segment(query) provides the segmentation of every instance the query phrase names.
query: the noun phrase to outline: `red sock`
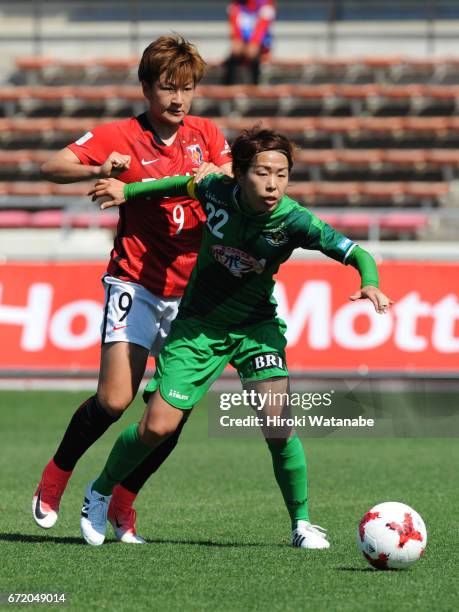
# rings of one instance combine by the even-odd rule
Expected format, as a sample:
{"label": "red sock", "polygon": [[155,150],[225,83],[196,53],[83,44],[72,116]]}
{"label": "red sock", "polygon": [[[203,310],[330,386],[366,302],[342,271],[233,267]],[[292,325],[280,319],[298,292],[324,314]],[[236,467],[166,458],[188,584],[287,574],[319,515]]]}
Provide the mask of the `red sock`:
{"label": "red sock", "polygon": [[57,482],[62,485],[66,485],[69,479],[72,474],[72,471],[65,471],[59,468],[56,464],[53,457],[46,466],[43,472],[43,476],[50,479],[52,481]]}
{"label": "red sock", "polygon": [[130,491],[124,487],[120,484],[117,484],[114,488],[112,494],[112,503],[116,504],[116,506],[128,507],[131,508],[138,494]]}

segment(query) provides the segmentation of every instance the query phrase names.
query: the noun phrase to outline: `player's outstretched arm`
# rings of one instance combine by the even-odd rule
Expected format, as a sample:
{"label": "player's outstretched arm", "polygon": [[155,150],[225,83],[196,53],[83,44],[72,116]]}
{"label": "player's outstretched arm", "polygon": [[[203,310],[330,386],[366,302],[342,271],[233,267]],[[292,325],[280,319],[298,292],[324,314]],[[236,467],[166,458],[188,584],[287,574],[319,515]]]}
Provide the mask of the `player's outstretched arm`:
{"label": "player's outstretched arm", "polygon": [[70,149],[66,147],[50,157],[50,159],[41,166],[41,171],[43,178],[52,182],[59,183],[69,183],[104,177],[117,176],[122,172],[128,169],[130,165],[130,156],[113,151],[101,165],[90,165],[82,164],[79,159]]}
{"label": "player's outstretched arm", "polygon": [[378,286],[379,284],[378,272],[375,260],[370,253],[356,245],[352,250],[346,262],[354,267],[358,270],[361,277],[361,288],[350,296],[350,300],[355,301],[359,299],[369,299],[378,313],[382,314],[386,313],[388,309],[394,302],[381,291]]}
{"label": "player's outstretched arm", "polygon": [[120,206],[126,202],[124,191],[125,183],[116,179],[111,178],[107,179],[99,179],[91,189],[89,190],[87,195],[92,197],[92,201],[96,201],[100,198],[103,198],[99,206],[101,210],[116,206]]}
{"label": "player's outstretched arm", "polygon": [[95,185],[87,194],[94,200],[101,198],[106,199],[99,208],[104,209],[124,204],[128,200],[140,196],[171,197],[187,196],[195,198],[193,187],[194,179],[187,176],[176,176],[145,182],[137,182],[126,184],[115,179],[101,179],[97,181]]}
{"label": "player's outstretched arm", "polygon": [[386,313],[389,308],[394,302],[384,294],[380,290],[379,288],[369,285],[363,287],[350,296],[350,301],[355,301],[359,299],[369,299],[372,303],[377,313],[382,314]]}

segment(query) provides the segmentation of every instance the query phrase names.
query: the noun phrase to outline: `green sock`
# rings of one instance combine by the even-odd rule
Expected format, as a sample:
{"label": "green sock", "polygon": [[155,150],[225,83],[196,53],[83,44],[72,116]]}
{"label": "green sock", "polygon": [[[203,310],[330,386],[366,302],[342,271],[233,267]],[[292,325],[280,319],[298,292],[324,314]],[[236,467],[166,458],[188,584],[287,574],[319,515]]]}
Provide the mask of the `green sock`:
{"label": "green sock", "polygon": [[93,483],[92,489],[105,496],[111,495],[112,491],[116,484],[124,480],[127,475],[153,450],[143,443],[140,439],[138,432],[138,424],[132,424],[123,431],[119,436],[114,445],[103,470],[99,477]]}
{"label": "green sock", "polygon": [[307,494],[307,474],[306,461],[302,444],[296,434],[285,442],[280,440],[269,440],[267,441],[272,457],[274,471],[277,482],[280,488],[292,522],[292,528],[295,528],[298,520],[304,520],[309,521]]}

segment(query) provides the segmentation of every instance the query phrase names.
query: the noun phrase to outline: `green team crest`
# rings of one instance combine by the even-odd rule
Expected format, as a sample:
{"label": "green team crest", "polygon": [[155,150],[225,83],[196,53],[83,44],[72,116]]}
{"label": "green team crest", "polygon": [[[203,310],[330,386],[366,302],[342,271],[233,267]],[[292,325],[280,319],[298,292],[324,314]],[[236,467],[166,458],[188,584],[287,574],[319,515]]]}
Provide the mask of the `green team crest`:
{"label": "green team crest", "polygon": [[288,233],[284,223],[281,224],[281,225],[275,228],[266,230],[263,231],[263,235],[269,245],[274,247],[283,245],[287,243],[289,239]]}

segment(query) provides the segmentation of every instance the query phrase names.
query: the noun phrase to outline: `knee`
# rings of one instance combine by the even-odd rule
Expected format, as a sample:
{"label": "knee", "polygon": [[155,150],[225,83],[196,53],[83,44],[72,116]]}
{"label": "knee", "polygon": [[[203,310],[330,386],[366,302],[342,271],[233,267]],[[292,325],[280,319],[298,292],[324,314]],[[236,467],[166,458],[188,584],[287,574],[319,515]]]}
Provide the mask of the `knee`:
{"label": "knee", "polygon": [[110,416],[114,417],[119,418],[129,406],[134,398],[130,397],[124,397],[116,396],[113,394],[108,393],[98,392],[97,396],[97,400],[100,405]]}
{"label": "knee", "polygon": [[171,435],[176,429],[175,423],[173,424],[161,419],[162,420],[156,420],[151,423],[147,423],[146,429],[150,435],[154,435],[160,438],[165,438]]}
{"label": "knee", "polygon": [[177,427],[163,419],[156,419],[151,421],[141,422],[139,429],[140,438],[145,445],[154,445],[159,441],[164,440],[171,436],[176,431]]}

